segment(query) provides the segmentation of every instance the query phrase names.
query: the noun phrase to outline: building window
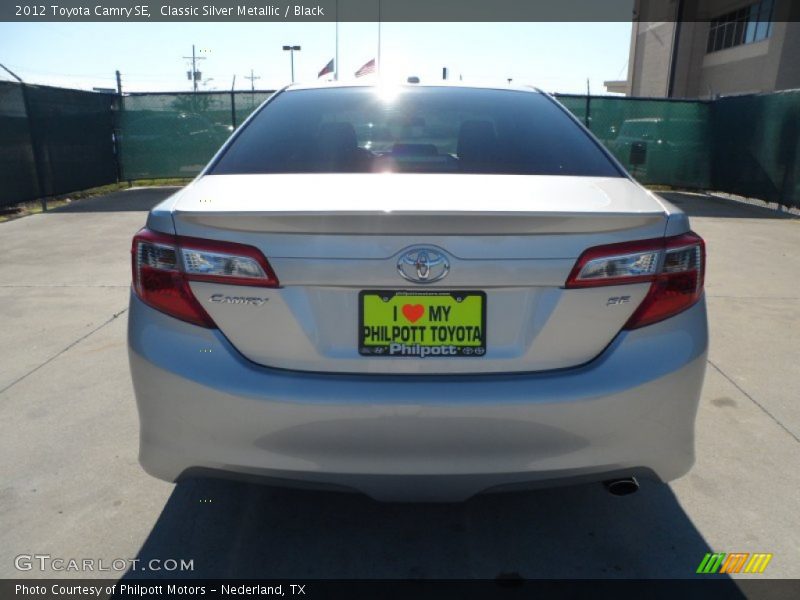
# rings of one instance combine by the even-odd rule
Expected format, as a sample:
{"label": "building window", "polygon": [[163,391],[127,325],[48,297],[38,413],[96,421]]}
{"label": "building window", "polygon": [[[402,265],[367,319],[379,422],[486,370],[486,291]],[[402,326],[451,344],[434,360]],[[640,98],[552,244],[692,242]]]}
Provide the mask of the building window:
{"label": "building window", "polygon": [[760,1],[741,9],[727,13],[710,21],[707,49],[708,53],[717,51],[736,46],[760,41],[769,37],[772,30],[771,20],[774,0],[760,0]]}

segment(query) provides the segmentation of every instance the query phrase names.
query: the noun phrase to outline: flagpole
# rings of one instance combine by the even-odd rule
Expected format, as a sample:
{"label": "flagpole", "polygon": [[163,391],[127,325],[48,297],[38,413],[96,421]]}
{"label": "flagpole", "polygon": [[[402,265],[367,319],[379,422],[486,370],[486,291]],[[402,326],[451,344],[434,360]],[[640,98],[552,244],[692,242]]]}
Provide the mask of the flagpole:
{"label": "flagpole", "polygon": [[338,76],[339,60],[338,56],[339,44],[339,17],[338,12],[339,4],[339,0],[336,0],[336,16],[335,39],[335,48],[334,71],[334,80],[338,82]]}
{"label": "flagpole", "polygon": [[378,44],[377,53],[376,70],[378,74],[380,73],[381,53],[381,0],[378,0]]}

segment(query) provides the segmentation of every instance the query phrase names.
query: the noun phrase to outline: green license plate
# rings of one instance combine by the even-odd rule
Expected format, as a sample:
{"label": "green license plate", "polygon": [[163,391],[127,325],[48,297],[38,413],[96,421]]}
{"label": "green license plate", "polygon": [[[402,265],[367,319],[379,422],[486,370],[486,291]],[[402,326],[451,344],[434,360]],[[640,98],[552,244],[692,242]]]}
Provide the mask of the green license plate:
{"label": "green license plate", "polygon": [[486,352],[486,293],[479,291],[400,291],[366,290],[359,293],[359,354],[367,356],[409,358],[444,357],[483,357]]}

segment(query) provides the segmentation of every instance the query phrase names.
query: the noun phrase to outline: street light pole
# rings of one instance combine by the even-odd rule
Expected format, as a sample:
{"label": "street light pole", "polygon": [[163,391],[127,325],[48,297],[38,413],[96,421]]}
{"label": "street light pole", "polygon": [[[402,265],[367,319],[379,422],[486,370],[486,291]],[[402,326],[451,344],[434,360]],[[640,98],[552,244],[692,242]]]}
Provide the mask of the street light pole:
{"label": "street light pole", "polygon": [[302,46],[296,45],[284,45],[283,48],[284,51],[290,51],[291,75],[291,82],[294,83],[294,61],[293,57],[294,55],[294,51],[300,51]]}

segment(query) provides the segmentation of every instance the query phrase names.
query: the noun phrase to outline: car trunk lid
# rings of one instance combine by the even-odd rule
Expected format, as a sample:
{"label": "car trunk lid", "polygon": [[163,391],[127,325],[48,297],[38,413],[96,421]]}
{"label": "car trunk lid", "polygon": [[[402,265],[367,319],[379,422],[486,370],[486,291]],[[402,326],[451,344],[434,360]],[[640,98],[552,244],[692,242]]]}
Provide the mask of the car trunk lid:
{"label": "car trunk lid", "polygon": [[[193,281],[192,290],[228,339],[247,358],[267,366],[301,370],[364,373],[470,373],[535,371],[576,366],[592,359],[609,344],[646,294],[649,286],[643,283],[587,289],[564,289],[564,283],[578,256],[591,246],[663,236],[667,217],[664,205],[629,179],[551,176],[396,174],[307,174],[299,175],[222,175],[202,177],[181,193],[172,206],[175,228],[179,235],[249,244],[264,253],[280,280],[280,289],[263,289]],[[472,292],[484,295],[483,352],[459,357],[366,355],[359,353],[364,291],[407,294]],[[422,285],[404,279],[397,267],[403,255],[421,249],[444,256],[450,271],[440,280]],[[217,298],[259,297],[265,302],[217,302]],[[413,324],[399,311],[396,318],[407,327]],[[409,306],[424,304],[417,296],[409,296]],[[609,304],[609,299],[625,296],[626,302]]]}

